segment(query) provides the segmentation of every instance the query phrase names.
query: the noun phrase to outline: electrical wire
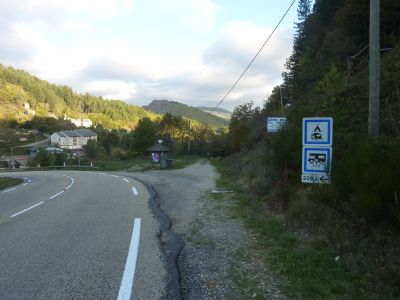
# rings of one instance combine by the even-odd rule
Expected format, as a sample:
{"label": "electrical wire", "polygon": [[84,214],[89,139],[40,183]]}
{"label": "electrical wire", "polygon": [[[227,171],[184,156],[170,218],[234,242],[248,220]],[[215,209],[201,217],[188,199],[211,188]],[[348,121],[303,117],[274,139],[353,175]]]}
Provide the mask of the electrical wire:
{"label": "electrical wire", "polygon": [[278,23],[274,28],[273,30],[264,43],[242,73],[234,84],[225,95],[213,109],[212,112],[214,112],[219,106],[222,102],[226,100],[226,99],[236,86],[248,70],[258,56],[261,52],[272,36],[281,23],[288,13],[296,1],[297,0],[293,0],[293,1],[284,14],[281,18]]}

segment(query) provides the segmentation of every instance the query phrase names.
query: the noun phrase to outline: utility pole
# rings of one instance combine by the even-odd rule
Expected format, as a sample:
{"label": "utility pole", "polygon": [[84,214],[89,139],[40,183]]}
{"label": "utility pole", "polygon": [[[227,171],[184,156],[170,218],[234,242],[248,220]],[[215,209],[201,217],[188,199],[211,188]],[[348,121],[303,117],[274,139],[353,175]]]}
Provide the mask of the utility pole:
{"label": "utility pole", "polygon": [[281,85],[279,85],[280,93],[281,107],[282,113],[282,117],[284,113],[283,102],[282,92]]}
{"label": "utility pole", "polygon": [[368,134],[372,139],[376,141],[379,136],[379,116],[380,94],[380,0],[370,0],[370,56],[369,60],[370,64],[369,95],[369,106],[368,129]]}
{"label": "utility pole", "polygon": [[190,136],[191,130],[191,122],[189,119],[189,125],[188,140],[187,145],[188,153],[190,153],[190,145],[191,147],[190,143],[191,135]]}

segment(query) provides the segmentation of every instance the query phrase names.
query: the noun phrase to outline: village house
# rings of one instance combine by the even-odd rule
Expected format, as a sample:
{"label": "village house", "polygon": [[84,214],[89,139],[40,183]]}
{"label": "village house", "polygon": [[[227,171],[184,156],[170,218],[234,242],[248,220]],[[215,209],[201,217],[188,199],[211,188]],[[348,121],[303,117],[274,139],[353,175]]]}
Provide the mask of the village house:
{"label": "village house", "polygon": [[78,127],[85,127],[87,128],[92,126],[93,124],[93,122],[89,119],[79,119],[69,118],[65,116],[64,117],[65,120],[69,120],[70,122]]}
{"label": "village house", "polygon": [[72,130],[56,132],[51,135],[51,145],[56,145],[61,148],[66,149],[82,149],[83,146],[87,144],[89,140],[93,140],[97,141],[97,134],[89,129],[75,129],[77,130]]}
{"label": "village house", "polygon": [[27,102],[23,102],[24,114],[25,115],[33,115],[33,117],[36,113],[34,109],[30,108],[30,104]]}

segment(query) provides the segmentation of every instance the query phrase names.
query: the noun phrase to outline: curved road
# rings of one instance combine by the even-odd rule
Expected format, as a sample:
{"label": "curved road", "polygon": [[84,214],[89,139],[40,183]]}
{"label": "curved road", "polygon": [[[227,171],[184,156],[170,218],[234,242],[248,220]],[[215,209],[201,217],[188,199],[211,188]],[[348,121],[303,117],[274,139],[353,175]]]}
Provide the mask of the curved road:
{"label": "curved road", "polygon": [[[159,224],[149,210],[148,201],[150,196],[145,186],[132,178],[105,173],[85,172],[53,171],[49,172],[36,172],[14,173],[13,176],[24,178],[24,183],[13,188],[0,191],[0,299],[159,299],[165,296],[167,277],[157,236],[159,232]],[[11,176],[7,173],[0,175]]]}

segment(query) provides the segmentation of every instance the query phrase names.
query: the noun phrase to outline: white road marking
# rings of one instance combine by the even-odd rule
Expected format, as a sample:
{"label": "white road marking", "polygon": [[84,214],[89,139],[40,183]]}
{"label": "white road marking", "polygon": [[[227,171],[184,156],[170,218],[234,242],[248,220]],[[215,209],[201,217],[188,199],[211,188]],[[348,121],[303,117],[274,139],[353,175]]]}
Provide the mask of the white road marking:
{"label": "white road marking", "polygon": [[111,175],[112,177],[119,178],[119,176],[115,175]]}
{"label": "white road marking", "polygon": [[70,185],[66,187],[66,191],[67,190],[72,187],[72,182]]}
{"label": "white road marking", "polygon": [[124,181],[128,183],[129,183],[129,180],[125,178],[123,178]]}
{"label": "white road marking", "polygon": [[28,182],[27,182],[22,185],[25,186],[29,184]]}
{"label": "white road marking", "polygon": [[132,191],[135,197],[136,196],[138,195],[138,192],[136,188],[134,187],[132,187]]}
{"label": "white road marking", "polygon": [[43,201],[40,202],[32,206],[17,213],[10,216],[10,218],[16,217],[17,216],[23,213],[36,207],[44,203]]}
{"label": "white road marking", "polygon": [[140,235],[141,219],[137,217],[134,221],[134,225],[130,244],[128,254],[121,284],[117,300],[128,300],[131,298],[131,294],[133,285],[135,271],[139,246]]}
{"label": "white road marking", "polygon": [[16,189],[15,187],[8,189],[3,191],[2,193],[6,193]]}
{"label": "white road marking", "polygon": [[60,192],[50,197],[49,200],[50,200],[62,194],[63,193],[65,192],[63,191]]}
{"label": "white road marking", "polygon": [[101,172],[98,174],[104,175],[108,175],[106,173]]}

